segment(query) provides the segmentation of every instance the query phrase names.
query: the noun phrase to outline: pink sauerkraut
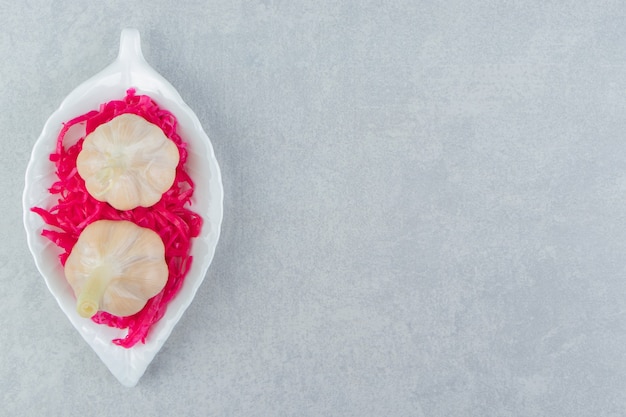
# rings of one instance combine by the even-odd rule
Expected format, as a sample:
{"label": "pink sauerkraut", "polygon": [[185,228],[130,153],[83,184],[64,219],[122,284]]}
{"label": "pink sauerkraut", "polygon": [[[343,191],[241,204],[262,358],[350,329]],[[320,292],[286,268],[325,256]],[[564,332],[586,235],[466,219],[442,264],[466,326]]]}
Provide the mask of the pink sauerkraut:
{"label": "pink sauerkraut", "polygon": [[[169,270],[168,280],[163,290],[148,301],[144,308],[132,316],[120,317],[101,311],[91,318],[94,322],[122,329],[128,329],[127,335],[120,339],[114,339],[113,343],[128,349],[140,341],[144,344],[151,327],[164,315],[167,305],[179,291],[192,262],[191,249],[191,239],[199,235],[203,222],[201,217],[189,209],[195,185],[184,169],[187,156],[186,145],[177,132],[177,121],[173,114],[161,108],[148,95],[136,95],[134,89],[129,89],[124,99],[111,101],[101,105],[99,109],[88,112],[65,123],[57,138],[56,150],[50,155],[50,159],[55,165],[58,179],[49,189],[50,193],[58,196],[57,204],[48,209],[36,207],[32,208],[52,228],[43,230],[42,234],[62,249],[59,260],[64,265],[82,230],[96,220],[127,220],[151,229],[161,236],[165,247],[165,257]],[[124,113],[133,113],[160,127],[163,131],[178,147],[180,158],[174,183],[157,204],[148,208],[140,207],[126,211],[118,211],[107,203],[96,200],[87,192],[84,181],[79,175],[76,166],[76,159],[82,148],[84,137],[95,130],[99,126]],[[63,143],[68,130],[74,125],[84,125],[85,133],[76,143],[66,149]]]}

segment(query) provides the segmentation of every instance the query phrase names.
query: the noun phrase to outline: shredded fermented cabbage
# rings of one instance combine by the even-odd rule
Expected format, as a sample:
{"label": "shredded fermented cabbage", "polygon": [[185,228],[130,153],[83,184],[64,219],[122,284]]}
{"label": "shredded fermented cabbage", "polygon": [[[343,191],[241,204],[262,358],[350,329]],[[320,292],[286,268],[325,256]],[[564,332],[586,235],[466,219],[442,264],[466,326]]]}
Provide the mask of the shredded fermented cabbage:
{"label": "shredded fermented cabbage", "polygon": [[[199,235],[203,221],[201,216],[189,209],[194,189],[194,183],[185,170],[187,155],[186,144],[177,132],[177,120],[171,112],[161,108],[148,95],[138,95],[134,89],[129,89],[124,99],[110,101],[101,105],[99,109],[88,112],[64,123],[57,139],[56,150],[50,156],[50,160],[55,164],[58,180],[49,188],[49,192],[58,196],[57,204],[48,209],[33,207],[32,211],[40,215],[43,221],[54,228],[43,230],[42,234],[62,249],[59,260],[64,265],[82,230],[96,220],[127,220],[155,231],[162,239],[165,246],[165,257],[169,271],[168,281],[161,292],[149,300],[144,308],[133,316],[119,317],[101,311],[91,318],[94,322],[122,329],[129,329],[125,338],[112,340],[114,344],[128,349],[140,341],[144,344],[151,327],[163,317],[168,303],[176,296],[191,265],[191,239]],[[133,113],[160,127],[168,138],[177,145],[180,155],[180,160],[173,185],[153,207],[140,207],[126,211],[118,211],[107,203],[96,200],[87,192],[84,180],[77,174],[76,161],[85,136],[93,131],[100,125],[124,113]],[[85,133],[78,142],[66,149],[63,143],[65,135],[71,127],[80,124],[84,125]]]}

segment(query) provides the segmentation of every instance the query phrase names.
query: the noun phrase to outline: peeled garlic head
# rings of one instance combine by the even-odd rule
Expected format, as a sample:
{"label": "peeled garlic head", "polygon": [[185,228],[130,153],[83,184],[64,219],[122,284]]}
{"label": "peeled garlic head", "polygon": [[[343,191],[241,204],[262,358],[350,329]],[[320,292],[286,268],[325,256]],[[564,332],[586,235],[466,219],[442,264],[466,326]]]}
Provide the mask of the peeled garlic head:
{"label": "peeled garlic head", "polygon": [[82,231],[65,264],[65,275],[77,298],[77,312],[84,317],[91,317],[98,311],[105,311],[117,316],[128,316],[139,312],[150,298],[158,294],[165,286],[168,276],[168,267],[164,258],[165,249],[162,240],[156,232],[127,221],[100,220],[89,225]]}
{"label": "peeled garlic head", "polygon": [[176,170],[180,157],[177,146],[163,132],[159,127],[134,114],[123,114],[101,125],[86,137],[77,159],[78,174],[84,179],[88,193],[99,201],[107,202],[117,210],[130,210],[139,206],[149,207],[157,203],[174,182]]}

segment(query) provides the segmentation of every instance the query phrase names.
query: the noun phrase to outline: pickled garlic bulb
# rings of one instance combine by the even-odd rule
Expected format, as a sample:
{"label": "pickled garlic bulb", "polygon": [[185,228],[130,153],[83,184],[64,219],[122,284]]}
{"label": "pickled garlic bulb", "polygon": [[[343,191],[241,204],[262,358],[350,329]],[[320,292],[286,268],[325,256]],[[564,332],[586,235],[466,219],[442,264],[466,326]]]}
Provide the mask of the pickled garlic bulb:
{"label": "pickled garlic bulb", "polygon": [[82,231],[65,264],[65,275],[77,298],[77,312],[84,317],[90,317],[99,311],[105,311],[118,316],[129,316],[141,310],[149,299],[158,294],[164,287],[168,278],[168,269],[164,255],[164,244],[156,232],[127,221],[99,220],[89,225]]}
{"label": "pickled garlic bulb", "polygon": [[157,203],[163,195],[173,184],[180,155],[177,146],[163,132],[159,127],[134,114],[127,113],[116,117],[110,121],[101,125],[85,137],[82,149],[77,159],[78,174],[84,179],[87,190],[96,200],[106,202],[118,210],[130,210],[139,206],[149,207]]}

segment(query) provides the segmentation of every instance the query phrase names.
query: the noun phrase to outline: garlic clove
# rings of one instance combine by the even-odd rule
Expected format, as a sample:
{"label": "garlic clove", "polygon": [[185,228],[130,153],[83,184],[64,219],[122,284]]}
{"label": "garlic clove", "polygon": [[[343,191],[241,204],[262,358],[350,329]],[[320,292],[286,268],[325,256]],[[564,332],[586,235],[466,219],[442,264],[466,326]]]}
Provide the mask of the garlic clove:
{"label": "garlic clove", "polygon": [[169,273],[165,258],[165,249],[161,238],[153,231],[128,221],[99,220],[87,226],[80,235],[65,264],[65,275],[77,298],[77,312],[84,317],[91,317],[98,311],[105,311],[118,316],[128,316],[139,312],[145,305],[148,300],[160,292],[165,286]]}
{"label": "garlic clove", "polygon": [[101,125],[85,137],[82,149],[77,158],[77,167],[79,175],[83,178],[88,192],[99,201],[107,202],[119,210],[130,210],[139,206],[149,207],[157,203],[161,197],[173,184],[180,155],[177,147],[163,132],[159,127],[134,114],[127,113],[116,117],[110,121]]}

